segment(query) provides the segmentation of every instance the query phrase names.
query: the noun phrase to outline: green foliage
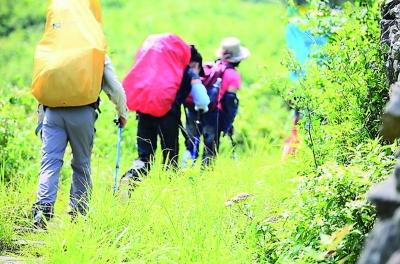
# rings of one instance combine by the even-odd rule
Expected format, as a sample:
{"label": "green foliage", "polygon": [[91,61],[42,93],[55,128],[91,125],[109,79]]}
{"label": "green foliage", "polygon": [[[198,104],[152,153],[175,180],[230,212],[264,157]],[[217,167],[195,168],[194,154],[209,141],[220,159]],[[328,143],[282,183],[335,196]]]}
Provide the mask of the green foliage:
{"label": "green foliage", "polygon": [[315,53],[313,62],[309,63],[303,68],[290,57],[287,62],[289,70],[305,70],[307,75],[299,81],[283,88],[284,97],[303,111],[301,130],[308,145],[315,155],[317,170],[308,169],[301,172],[303,176],[293,198],[288,201],[288,209],[277,215],[278,221],[265,221],[260,223],[257,229],[258,238],[262,247],[258,257],[269,263],[355,263],[367,234],[372,228],[375,218],[375,211],[372,205],[366,202],[366,193],[373,183],[380,181],[390,175],[393,168],[394,159],[391,155],[395,149],[380,146],[379,140],[371,140],[378,136],[382,110],[387,99],[388,89],[384,68],[383,53],[380,44],[378,1],[360,2],[356,1],[355,5],[345,5],[342,13],[332,15],[326,5],[317,4],[319,17],[309,17],[309,25],[315,34],[325,34],[329,31],[329,43],[320,51]]}
{"label": "green foliage", "polygon": [[30,140],[34,139],[34,135],[33,131],[27,130],[27,123],[21,123],[16,120],[22,120],[28,113],[35,112],[32,108],[32,101],[30,100],[25,101],[17,97],[10,97],[5,100],[0,98],[0,177],[0,182],[8,182],[12,180],[15,175],[23,176],[24,170],[30,167],[30,163],[35,155],[35,151],[32,146],[26,143],[26,140]]}
{"label": "green foliage", "polygon": [[[345,259],[347,263],[355,263],[364,241],[366,235],[372,228],[375,218],[375,213],[372,205],[366,202],[365,192],[370,188],[372,183],[379,181],[388,175],[393,165],[393,158],[386,154],[392,150],[387,147],[381,147],[377,141],[371,141],[370,143],[361,145],[355,150],[352,162],[349,166],[344,167],[334,163],[328,163],[320,167],[319,171],[312,175],[308,175],[299,179],[300,181],[298,188],[293,198],[287,201],[288,208],[281,215],[277,216],[278,222],[263,222],[258,228],[258,238],[265,244],[269,244],[259,254],[269,263],[286,263],[289,259],[294,260],[298,263],[317,263],[322,260],[326,263],[337,263]],[[272,254],[271,248],[277,250]],[[268,232],[269,236],[264,235]]]}
{"label": "green foliage", "polygon": [[[12,32],[19,29],[23,29],[31,26],[44,23],[44,12],[46,5],[47,1],[23,0],[13,1],[15,0],[1,0],[0,7],[0,36],[7,36]],[[26,8],[30,6],[33,8]]]}
{"label": "green foliage", "polygon": [[0,215],[0,254],[9,250],[12,250],[13,248],[13,244],[12,239],[13,231],[11,223],[2,217]]}
{"label": "green foliage", "polygon": [[306,131],[308,140],[312,138],[313,142],[309,141],[316,153],[318,163],[321,164],[330,158],[334,158],[343,163],[349,162],[346,149],[354,147],[371,138],[375,138],[378,134],[382,109],[387,98],[388,88],[384,72],[384,63],[379,40],[379,17],[377,5],[362,7],[347,5],[341,16],[346,18],[346,22],[341,24],[340,29],[330,34],[329,43],[323,50],[317,64],[309,63],[306,68],[307,76],[297,84],[290,86],[285,92],[287,100],[296,102],[297,107],[303,110],[304,114],[303,122],[308,131]]}

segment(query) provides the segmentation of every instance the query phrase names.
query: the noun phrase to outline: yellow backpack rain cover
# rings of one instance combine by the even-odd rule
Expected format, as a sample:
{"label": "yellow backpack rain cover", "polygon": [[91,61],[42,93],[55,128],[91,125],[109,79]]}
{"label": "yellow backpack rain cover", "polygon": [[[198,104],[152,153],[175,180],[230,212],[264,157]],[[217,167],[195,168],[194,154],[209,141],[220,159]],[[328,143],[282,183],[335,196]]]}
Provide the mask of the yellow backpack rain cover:
{"label": "yellow backpack rain cover", "polygon": [[100,92],[103,73],[106,48],[106,43],[101,24],[101,13],[99,0],[52,0],[48,10],[44,35],[36,49],[34,64],[32,87],[32,93],[41,104],[51,107],[62,107],[79,106],[91,104],[97,100]]}

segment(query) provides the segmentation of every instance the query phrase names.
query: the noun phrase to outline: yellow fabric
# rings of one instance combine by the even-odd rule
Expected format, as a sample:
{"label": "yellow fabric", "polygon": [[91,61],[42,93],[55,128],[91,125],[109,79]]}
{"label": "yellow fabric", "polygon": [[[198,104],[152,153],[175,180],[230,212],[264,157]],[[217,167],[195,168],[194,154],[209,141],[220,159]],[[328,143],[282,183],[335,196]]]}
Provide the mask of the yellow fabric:
{"label": "yellow fabric", "polygon": [[97,21],[100,23],[102,23],[102,19],[101,8],[100,1],[98,0],[90,0],[90,8]]}
{"label": "yellow fabric", "polygon": [[95,102],[99,96],[104,68],[104,64],[106,48],[106,41],[100,24],[101,18],[100,3],[96,0],[53,0],[50,5],[48,11],[44,35],[42,39],[39,43],[36,50],[32,86],[32,93],[40,103],[50,107],[79,106],[86,105]]}

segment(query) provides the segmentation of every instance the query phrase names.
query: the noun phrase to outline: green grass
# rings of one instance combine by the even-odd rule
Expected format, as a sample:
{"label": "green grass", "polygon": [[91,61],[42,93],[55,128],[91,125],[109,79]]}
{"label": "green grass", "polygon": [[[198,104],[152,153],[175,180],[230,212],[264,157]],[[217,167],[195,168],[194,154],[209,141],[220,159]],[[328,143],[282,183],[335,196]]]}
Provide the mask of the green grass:
{"label": "green grass", "polygon": [[[40,153],[40,140],[33,135],[35,124],[35,102],[29,92],[34,48],[42,33],[41,25],[14,32],[6,38],[0,38],[0,61],[8,61],[7,67],[0,68],[0,93],[3,99],[0,105],[9,120],[14,120],[12,129],[15,141],[9,151],[16,154],[6,162],[18,163],[18,168],[10,185],[0,182],[0,253],[22,255],[28,262],[63,263],[246,263],[257,261],[257,253],[262,250],[257,240],[257,225],[283,210],[282,203],[296,186],[294,180],[298,172],[306,163],[294,160],[287,163],[281,161],[281,146],[287,127],[289,116],[280,99],[273,95],[273,79],[286,74],[280,63],[284,48],[284,9],[279,5],[236,0],[218,1],[206,0],[198,1],[161,0],[157,1],[127,1],[109,0],[104,2],[104,28],[109,44],[109,51],[119,76],[123,77],[133,62],[133,54],[148,34],[168,31],[177,33],[190,42],[196,44],[207,60],[213,60],[215,51],[224,36],[237,35],[252,52],[252,57],[240,66],[244,84],[239,94],[241,107],[236,126],[239,147],[237,160],[230,160],[230,142],[224,138],[222,144],[222,150],[214,170],[201,172],[198,167],[175,173],[162,171],[158,163],[129,201],[112,196],[112,189],[115,157],[116,129],[112,123],[115,113],[113,106],[103,94],[102,114],[96,124],[97,131],[92,160],[94,191],[88,216],[80,219],[73,225],[66,214],[71,170],[69,166],[70,152],[66,153],[60,189],[56,206],[56,218],[51,223],[47,234],[26,234],[15,231],[15,226],[29,226],[30,208],[35,199]],[[135,144],[136,122],[132,113],[128,125],[124,132],[123,145],[122,172],[129,167],[136,154]],[[246,202],[228,208],[224,205],[227,200],[241,192],[253,194]],[[12,239],[45,240],[45,246],[30,246],[14,249]]]}
{"label": "green grass", "polygon": [[[38,253],[49,263],[119,263],[123,262],[140,263],[248,263],[254,258],[258,248],[255,234],[257,224],[279,210],[279,203],[290,195],[295,183],[290,180],[296,175],[297,162],[282,164],[277,148],[270,150],[262,149],[248,156],[242,156],[236,161],[221,156],[215,169],[201,173],[197,167],[183,172],[175,173],[161,171],[159,167],[154,168],[149,176],[135,192],[129,200],[112,196],[111,181],[112,172],[101,172],[95,167],[95,187],[89,215],[74,224],[69,222],[63,205],[57,212],[58,217],[51,223],[48,235],[35,235],[30,239],[46,241],[45,248],[29,248],[30,253],[34,255]],[[229,207],[224,206],[226,201],[241,192],[253,194],[246,202]],[[61,194],[59,204],[66,204],[65,194]]]}

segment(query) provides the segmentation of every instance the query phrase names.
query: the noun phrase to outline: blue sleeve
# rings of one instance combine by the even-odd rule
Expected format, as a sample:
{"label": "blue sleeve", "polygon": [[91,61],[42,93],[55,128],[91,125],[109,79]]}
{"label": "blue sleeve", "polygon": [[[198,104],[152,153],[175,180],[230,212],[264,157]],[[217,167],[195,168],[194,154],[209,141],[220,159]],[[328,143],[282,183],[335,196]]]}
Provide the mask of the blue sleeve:
{"label": "blue sleeve", "polygon": [[207,91],[203,84],[201,83],[195,83],[197,84],[192,84],[191,92],[193,99],[193,101],[195,105],[204,106],[208,105],[210,103],[210,99],[207,93]]}

